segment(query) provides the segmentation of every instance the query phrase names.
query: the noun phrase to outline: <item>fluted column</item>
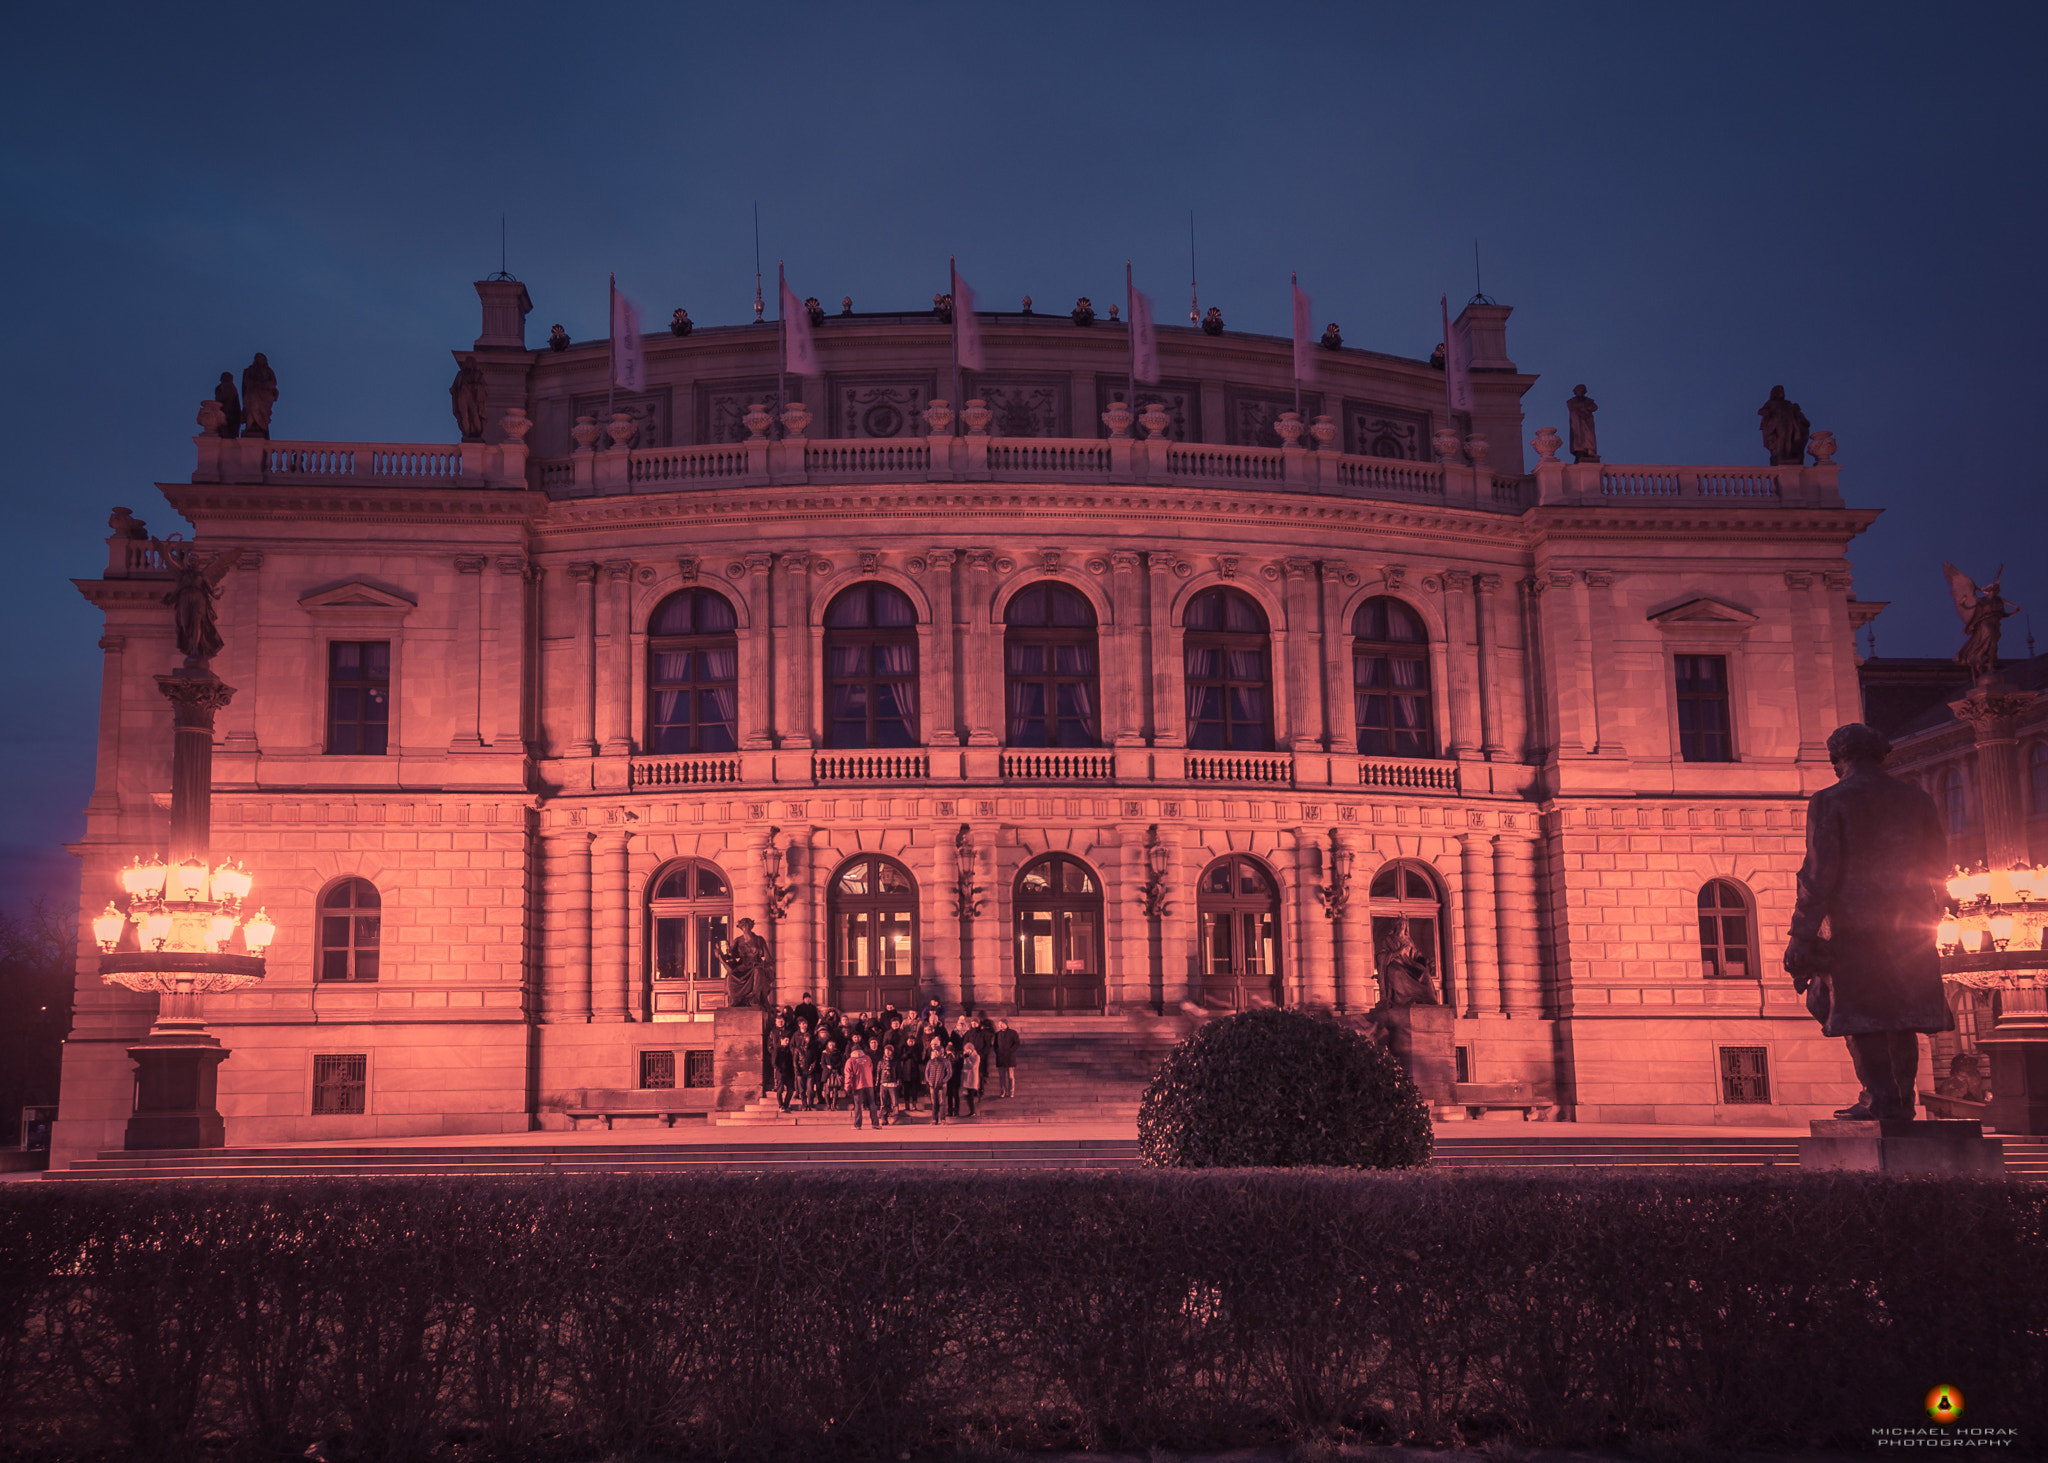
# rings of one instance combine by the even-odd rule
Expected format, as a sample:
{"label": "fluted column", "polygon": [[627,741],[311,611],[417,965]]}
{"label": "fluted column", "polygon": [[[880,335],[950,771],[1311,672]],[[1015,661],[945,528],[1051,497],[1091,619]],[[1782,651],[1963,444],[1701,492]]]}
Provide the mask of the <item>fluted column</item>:
{"label": "fluted column", "polygon": [[227,631],[226,652],[227,666],[223,674],[243,691],[240,703],[231,703],[223,717],[224,726],[221,741],[224,752],[247,752],[257,751],[257,711],[262,685],[261,572],[265,556],[262,550],[245,548],[233,569],[225,599],[232,628]]}
{"label": "fluted column", "polygon": [[1523,755],[1532,762],[1540,764],[1558,750],[1549,690],[1551,677],[1547,662],[1549,652],[1541,600],[1546,585],[1543,579],[1533,576],[1520,580],[1524,656],[1523,673],[1525,730],[1523,741]]}
{"label": "fluted column", "polygon": [[[1179,636],[1175,633],[1170,616],[1178,559],[1170,550],[1150,552],[1147,557],[1150,594],[1149,656],[1152,669],[1153,730],[1154,746],[1176,748],[1186,745],[1185,666]],[[1173,776],[1180,776],[1176,765]]]}
{"label": "fluted column", "polygon": [[1320,563],[1323,634],[1323,673],[1330,748],[1334,753],[1345,754],[1357,752],[1350,627],[1342,618],[1348,566],[1339,561],[1325,560]]}
{"label": "fluted column", "polygon": [[1579,612],[1589,653],[1594,706],[1595,750],[1599,756],[1625,757],[1628,752],[1621,734],[1621,710],[1625,700],[1622,689],[1624,673],[1617,655],[1618,604],[1613,593],[1617,575],[1611,570],[1594,568],[1582,571],[1585,587],[1580,598]]}
{"label": "fluted column", "polygon": [[548,1024],[589,1022],[591,1014],[591,837],[585,829],[573,828],[546,835],[542,841],[543,884],[542,1021]]}
{"label": "fluted column", "polygon": [[923,673],[927,691],[922,700],[928,746],[959,746],[959,698],[956,680],[956,650],[957,618],[954,590],[954,574],[959,555],[955,549],[935,547],[927,555],[932,615],[930,664]]}
{"label": "fluted column", "polygon": [[1451,723],[1445,752],[1452,757],[1471,758],[1477,749],[1480,718],[1471,628],[1472,610],[1472,573],[1461,570],[1448,570],[1443,575],[1447,635],[1446,654]]}
{"label": "fluted column", "polygon": [[1320,893],[1320,887],[1334,878],[1330,847],[1311,829],[1304,828],[1297,834],[1298,900],[1301,916],[1303,962],[1298,985],[1300,1003],[1316,1009],[1333,1010],[1337,1000],[1336,931]]}
{"label": "fluted column", "polygon": [[[120,779],[123,766],[121,754],[123,661],[127,640],[125,636],[109,634],[97,642],[103,653],[101,695],[99,705],[97,748],[94,788],[88,804],[88,812],[118,812],[121,799]],[[94,908],[88,898],[85,912],[92,913]]]}
{"label": "fluted column", "polygon": [[1110,553],[1113,621],[1105,638],[1101,683],[1103,689],[1102,726],[1105,741],[1113,745],[1135,747],[1144,744],[1143,682],[1145,671],[1141,637],[1142,603],[1142,563],[1135,551],[1119,550]]}
{"label": "fluted column", "polygon": [[1337,924],[1338,961],[1335,1004],[1339,1011],[1365,1011],[1377,1004],[1378,996],[1370,938],[1369,886],[1378,861],[1359,846],[1360,838],[1348,829],[1339,829],[1335,838],[1338,852],[1351,855],[1352,871]]}
{"label": "fluted column", "polygon": [[1965,698],[1948,703],[1953,715],[1973,728],[1978,788],[1982,806],[1986,867],[1996,870],[2029,864],[2025,811],[2020,792],[2020,765],[2016,729],[2019,717],[2037,699],[2034,693],[2014,690],[1998,676],[1989,685],[1980,681]]}
{"label": "fluted column", "polygon": [[1508,1016],[1535,1018],[1543,1014],[1536,883],[1536,840],[1507,831],[1495,838],[1493,859],[1498,942],[1500,1010]]}
{"label": "fluted column", "polygon": [[1463,980],[1466,1014],[1474,1017],[1498,990],[1498,935],[1491,839],[1483,833],[1472,832],[1459,836],[1463,927]]}
{"label": "fluted column", "polygon": [[1565,758],[1591,755],[1599,746],[1590,634],[1584,611],[1584,587],[1573,572],[1560,570],[1546,574],[1536,601],[1540,614],[1543,653],[1557,730],[1557,754]]}
{"label": "fluted column", "polygon": [[575,649],[567,677],[572,701],[572,739],[565,751],[568,756],[589,757],[596,755],[596,678],[599,659],[596,636],[596,586],[600,566],[592,561],[568,565],[575,608]]}
{"label": "fluted column", "polygon": [[747,604],[747,628],[738,638],[737,730],[742,749],[759,750],[772,746],[771,644],[773,623],[772,584],[773,555],[758,551],[745,554],[746,576],[736,588]]}
{"label": "fluted column", "polygon": [[993,591],[993,550],[971,548],[966,555],[968,570],[965,611],[966,633],[965,707],[970,746],[999,746],[998,727],[1002,725],[1001,639],[992,626],[990,608]]}
{"label": "fluted column", "polygon": [[482,591],[488,559],[481,555],[462,555],[453,560],[457,575],[454,620],[448,642],[448,656],[445,668],[451,735],[448,748],[452,753],[482,750],[481,722],[485,648],[483,633]]}
{"label": "fluted column", "polygon": [[628,1017],[628,834],[609,831],[594,836],[591,852],[591,917],[592,939],[591,1017],[594,1022],[624,1022]]}
{"label": "fluted column", "polygon": [[502,750],[517,750],[525,740],[524,691],[528,662],[527,587],[531,580],[531,567],[524,557],[509,556],[496,559],[496,574],[489,583],[484,638],[487,671],[491,682],[487,690],[488,719],[484,731],[490,743]]}
{"label": "fluted column", "polygon": [[1112,977],[1106,987],[1111,1000],[1121,1000],[1126,1006],[1159,1005],[1162,995],[1156,983],[1154,965],[1155,923],[1146,913],[1143,895],[1149,876],[1148,850],[1143,829],[1127,823],[1118,829],[1120,874],[1106,866],[1106,903],[1121,905],[1122,917],[1112,949]]}
{"label": "fluted column", "polygon": [[1497,652],[1498,634],[1496,594],[1502,582],[1501,575],[1493,573],[1474,574],[1477,651],[1477,686],[1479,699],[1481,752],[1488,761],[1505,760],[1507,752],[1501,726],[1502,708],[1500,693],[1501,668]]}
{"label": "fluted column", "polygon": [[1321,750],[1323,744],[1321,706],[1321,638],[1314,592],[1311,582],[1312,560],[1291,556],[1282,562],[1284,597],[1288,622],[1286,684],[1288,707],[1288,735],[1283,747],[1298,752]]}
{"label": "fluted column", "polygon": [[774,652],[778,673],[778,701],[773,718],[783,749],[802,750],[813,747],[813,720],[810,712],[813,644],[809,625],[811,557],[807,551],[797,551],[780,556],[781,588],[775,599],[776,622]]}
{"label": "fluted column", "polygon": [[597,683],[599,702],[597,734],[604,756],[630,755],[633,746],[632,687],[630,604],[632,563],[626,560],[605,561],[600,672]]}
{"label": "fluted column", "polygon": [[1161,825],[1159,837],[1167,852],[1165,883],[1167,910],[1161,921],[1163,1003],[1169,1009],[1193,999],[1193,985],[1200,979],[1196,882],[1200,869],[1200,851],[1184,847],[1182,831],[1178,827]]}
{"label": "fluted column", "polygon": [[795,983],[809,980],[816,965],[814,936],[819,889],[812,840],[813,830],[809,825],[786,831],[781,843],[784,850],[783,884],[793,891],[780,919],[771,929],[763,927],[772,945],[774,981],[763,1002],[771,1010],[785,1000],[792,1001],[803,987]]}

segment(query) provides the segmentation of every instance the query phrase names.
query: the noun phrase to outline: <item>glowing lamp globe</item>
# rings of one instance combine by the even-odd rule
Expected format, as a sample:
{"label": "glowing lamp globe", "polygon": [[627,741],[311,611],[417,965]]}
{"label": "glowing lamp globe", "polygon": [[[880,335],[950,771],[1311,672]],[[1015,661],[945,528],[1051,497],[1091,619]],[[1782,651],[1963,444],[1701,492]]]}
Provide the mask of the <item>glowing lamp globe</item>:
{"label": "glowing lamp globe", "polygon": [[253,955],[261,956],[275,937],[276,926],[263,910],[259,909],[258,913],[246,922],[243,932],[246,946]]}
{"label": "glowing lamp globe", "polygon": [[128,920],[110,902],[105,911],[91,922],[95,940],[102,952],[111,953],[118,945]]}

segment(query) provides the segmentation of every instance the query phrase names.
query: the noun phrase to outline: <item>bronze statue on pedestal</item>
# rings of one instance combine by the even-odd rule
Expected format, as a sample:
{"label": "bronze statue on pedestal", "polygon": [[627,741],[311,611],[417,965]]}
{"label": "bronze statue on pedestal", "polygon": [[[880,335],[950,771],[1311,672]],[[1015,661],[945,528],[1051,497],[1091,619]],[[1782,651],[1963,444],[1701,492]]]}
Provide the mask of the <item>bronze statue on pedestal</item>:
{"label": "bronze statue on pedestal", "polygon": [[176,541],[150,539],[150,543],[177,575],[175,585],[162,599],[162,603],[173,607],[178,649],[186,656],[187,667],[203,668],[223,647],[214,606],[220,583],[243,555],[240,547],[230,548],[202,565],[196,558],[197,546]]}
{"label": "bronze statue on pedestal", "polygon": [[738,920],[739,933],[719,950],[718,954],[728,973],[728,1007],[750,1007],[764,1004],[772,974],[772,953],[766,939],[754,932],[754,922],[750,917]]}
{"label": "bronze statue on pedestal", "polygon": [[1991,581],[1981,589],[1965,574],[1952,564],[1944,562],[1944,570],[1959,617],[1965,626],[1967,639],[1954,659],[1971,670],[1976,681],[1985,682],[1993,678],[1997,669],[1999,644],[2004,620],[2019,612],[2020,607],[2007,604],[2000,592],[2003,564]]}

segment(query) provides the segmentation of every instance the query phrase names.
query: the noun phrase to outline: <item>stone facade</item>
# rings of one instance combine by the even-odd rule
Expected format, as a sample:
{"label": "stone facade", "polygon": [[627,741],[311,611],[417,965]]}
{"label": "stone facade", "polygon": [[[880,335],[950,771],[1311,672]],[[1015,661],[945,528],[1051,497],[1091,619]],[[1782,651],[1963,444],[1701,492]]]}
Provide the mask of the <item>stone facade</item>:
{"label": "stone facade", "polygon": [[[1122,423],[1122,327],[988,316],[982,332],[1004,407],[949,423],[946,328],[926,316],[831,318],[816,331],[825,380],[789,379],[793,411],[776,413],[774,333],[742,327],[647,339],[648,388],[604,421],[605,344],[532,353],[497,326],[471,350],[492,391],[487,442],[460,447],[199,440],[198,471],[162,488],[204,545],[245,550],[224,586],[220,675],[237,689],[215,744],[214,851],[246,860],[279,933],[261,986],[207,1000],[230,1143],[559,1126],[582,1090],[631,1088],[712,1042],[697,920],[752,917],[776,947],[778,995],[910,992],[999,1011],[1044,1007],[1081,1021],[1268,999],[1360,1015],[1380,998],[1376,950],[1404,918],[1455,1021],[1465,1081],[1524,1081],[1577,1120],[1787,1124],[1829,1112],[1853,1083],[1777,971],[1808,794],[1832,780],[1822,743],[1858,705],[1846,545],[1875,515],[1842,506],[1834,467],[1523,466],[1525,375],[1506,358],[1506,307],[1472,305],[1476,411],[1450,419],[1439,371],[1357,349],[1326,353],[1308,424],[1257,416],[1281,447],[1250,441],[1246,403],[1292,403],[1288,342],[1162,329],[1160,354],[1177,406]],[[171,735],[151,677],[174,660],[161,568],[139,540],[115,538],[104,575],[77,584],[107,617],[98,776],[81,853],[90,917],[132,855],[162,846]],[[146,999],[103,985],[83,931],[76,1025],[66,1060],[58,1159],[118,1145]],[[1031,717],[1025,603],[1062,605],[1064,648],[1071,725]],[[1740,904],[1716,914],[1717,978],[1705,976],[1699,899],[1718,880]],[[724,882],[709,902],[659,893],[685,859]],[[881,855],[902,909],[842,887]],[[710,632],[662,617],[696,591]]]}

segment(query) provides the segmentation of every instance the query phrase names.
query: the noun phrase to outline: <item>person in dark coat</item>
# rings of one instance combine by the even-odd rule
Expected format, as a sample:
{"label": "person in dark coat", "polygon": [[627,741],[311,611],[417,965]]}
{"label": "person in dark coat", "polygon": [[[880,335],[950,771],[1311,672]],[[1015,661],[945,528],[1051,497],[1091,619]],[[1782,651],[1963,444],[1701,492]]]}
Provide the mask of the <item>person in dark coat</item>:
{"label": "person in dark coat", "polygon": [[785,1112],[789,1110],[792,1098],[797,1092],[798,1080],[796,1063],[791,1038],[785,1035],[778,1038],[774,1055],[776,1089],[780,1110]]}
{"label": "person in dark coat", "polygon": [[945,1117],[945,1091],[953,1072],[953,1065],[944,1039],[936,1039],[930,1044],[924,1067],[925,1084],[932,1094],[933,1119],[935,1124],[943,1122]]}
{"label": "person in dark coat", "polygon": [[1002,1020],[994,1036],[994,1050],[998,1079],[998,1095],[1006,1098],[1015,1096],[1014,1072],[1016,1052],[1021,1039],[1020,1034],[1011,1028],[1007,1020]]}
{"label": "person in dark coat", "polygon": [[1946,841],[1934,801],[1924,790],[1887,775],[1882,764],[1892,747],[1883,734],[1860,722],[1837,728],[1826,744],[1840,781],[1814,795],[1808,806],[1806,851],[1783,964],[1827,1036],[1845,1038],[1864,1094],[1838,1117],[1855,1120],[1912,1118],[1919,1034],[1951,1030],[1955,1021],[1944,997],[1935,932],[1945,908]]}
{"label": "person in dark coat", "polygon": [[985,1015],[981,1015],[970,1028],[969,1039],[977,1054],[976,1069],[976,1081],[973,1089],[977,1098],[985,1098],[993,1066],[993,1056],[995,1029],[992,1021]]}

